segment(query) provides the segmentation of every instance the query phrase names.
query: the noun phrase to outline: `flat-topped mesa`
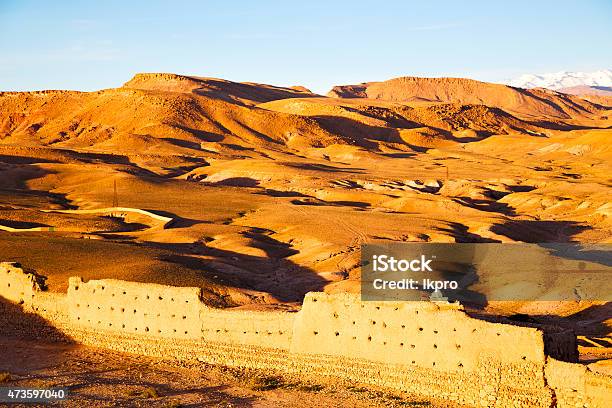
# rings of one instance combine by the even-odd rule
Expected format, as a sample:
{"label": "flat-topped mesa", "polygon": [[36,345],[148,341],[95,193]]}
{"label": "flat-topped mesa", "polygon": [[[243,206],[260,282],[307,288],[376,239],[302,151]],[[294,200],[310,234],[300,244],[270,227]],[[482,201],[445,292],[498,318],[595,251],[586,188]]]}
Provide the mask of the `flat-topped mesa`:
{"label": "flat-topped mesa", "polygon": [[364,98],[384,100],[403,103],[432,102],[467,104],[479,104],[500,108],[508,112],[526,117],[541,117],[562,118],[566,119],[578,115],[588,115],[598,111],[598,106],[580,98],[548,90],[544,91],[536,89],[528,90],[505,85],[460,78],[438,78],[400,77],[381,82],[372,82],[355,85],[345,85],[334,87],[327,96],[346,98]]}
{"label": "flat-topped mesa", "polygon": [[[64,95],[79,94],[85,94],[89,92],[78,91],[76,90],[58,90],[50,89],[48,90],[21,91],[0,91],[0,97],[19,96],[25,95],[36,96]],[[102,91],[95,91],[91,93],[97,93]]]}
{"label": "flat-topped mesa", "polygon": [[187,76],[170,73],[136,73],[130,80],[123,84],[123,88],[132,88],[150,90],[160,90],[180,92],[189,92],[199,87],[200,86],[199,81]]}
{"label": "flat-topped mesa", "polygon": [[301,92],[311,94],[313,93],[310,89],[300,85],[295,85],[297,86],[292,86],[288,89],[296,90],[294,91]]}
{"label": "flat-topped mesa", "polygon": [[192,93],[200,95],[246,105],[254,105],[280,99],[317,96],[304,87],[284,87],[248,82],[236,82],[218,78],[200,77],[167,73],[139,73],[123,85],[124,88],[131,88],[158,91],[163,91],[187,93]]}

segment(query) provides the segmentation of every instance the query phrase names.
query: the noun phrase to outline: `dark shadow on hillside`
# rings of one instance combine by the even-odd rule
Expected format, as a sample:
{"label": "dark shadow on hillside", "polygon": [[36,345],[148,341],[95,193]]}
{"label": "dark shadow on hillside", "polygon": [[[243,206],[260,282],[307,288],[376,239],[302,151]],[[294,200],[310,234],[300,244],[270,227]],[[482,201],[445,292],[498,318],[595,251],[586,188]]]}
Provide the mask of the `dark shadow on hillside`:
{"label": "dark shadow on hillside", "polygon": [[356,174],[365,172],[363,168],[345,168],[328,165],[315,163],[294,163],[286,162],[282,165],[289,167],[294,168],[311,171],[318,171],[334,173],[336,172],[345,173],[354,173]]}
{"label": "dark shadow on hillside", "polygon": [[257,192],[254,194],[267,195],[271,197],[310,197],[310,196],[294,191],[284,191],[265,188],[262,192]]}
{"label": "dark shadow on hillside", "polygon": [[269,258],[285,258],[300,252],[292,248],[290,244],[285,243],[272,238],[268,235],[270,231],[259,228],[251,228],[251,229],[240,234],[252,240],[252,246],[263,250]]}
{"label": "dark shadow on hillside", "polygon": [[127,156],[115,154],[103,153],[80,152],[71,150],[65,152],[73,158],[85,163],[89,163],[93,164],[98,163],[111,164],[132,165],[132,164]]}
{"label": "dark shadow on hillside", "polygon": [[331,133],[340,135],[350,144],[360,146],[370,150],[377,150],[377,144],[371,140],[390,143],[404,144],[404,141],[400,138],[399,133],[396,129],[379,126],[371,126],[355,120],[343,117],[333,116],[314,116],[321,127]]}
{"label": "dark shadow on hillside", "polygon": [[581,336],[599,336],[603,337],[612,335],[612,329],[604,322],[612,316],[612,302],[605,302],[607,303],[596,305],[592,305],[578,312],[567,316],[541,315],[530,316],[534,321],[552,324],[573,330],[576,335]]}
{"label": "dark shadow on hillside", "polygon": [[541,120],[537,121],[531,121],[527,123],[542,128],[553,130],[562,131],[583,130],[594,129],[592,130],[599,129],[609,129],[610,127],[587,126],[581,125],[569,124],[562,122],[558,122],[547,120]]}
{"label": "dark shadow on hillside", "polygon": [[390,158],[411,158],[416,156],[416,154],[415,153],[407,152],[399,152],[397,153],[378,153],[382,156]]}
{"label": "dark shadow on hillside", "polygon": [[[257,103],[263,103],[280,99],[321,97],[321,95],[298,91],[294,89],[264,84],[229,82],[210,78],[206,78],[201,88],[194,89],[192,92],[198,95],[219,99],[236,104],[247,106],[242,100],[253,101]],[[203,81],[196,77],[189,77],[196,81]]]}
{"label": "dark shadow on hillside", "polygon": [[[19,179],[13,178],[2,178],[5,176],[0,176],[0,198],[0,204],[5,203],[15,205],[23,205],[27,207],[32,207],[32,200],[39,201],[43,201],[37,205],[57,204],[65,209],[75,209],[76,207],[70,204],[65,194],[56,193],[52,193],[48,191],[30,189],[27,183],[30,180],[41,178],[48,175],[55,174],[55,172],[40,167],[34,164],[27,164],[25,165],[19,165],[29,170],[21,173]],[[0,175],[2,175],[2,169],[0,169]],[[6,185],[3,181],[7,181]]]}
{"label": "dark shadow on hillside", "polygon": [[509,216],[513,216],[516,215],[515,210],[507,204],[495,201],[483,199],[477,199],[465,196],[467,197],[457,197],[452,200],[466,206],[472,208],[482,211],[498,213]]}
{"label": "dark shadow on hillside", "polygon": [[530,220],[509,220],[502,224],[495,224],[490,228],[493,233],[506,236],[516,241],[520,241],[530,243],[553,242],[574,242],[572,236],[592,228],[573,221],[552,221]]}
{"label": "dark shadow on hillside", "polygon": [[[198,168],[210,166],[206,160],[202,158],[185,156],[181,156],[181,159],[185,161],[191,163],[180,166],[167,167],[163,168],[169,172],[163,177],[169,178],[173,178],[178,177],[191,171]],[[187,180],[197,181],[197,176],[195,179],[193,174],[187,177]]]}
{"label": "dark shadow on hillside", "polygon": [[579,260],[598,263],[612,268],[612,254],[609,250],[612,246],[609,244],[580,244],[559,246],[554,243],[538,243],[539,246],[547,249],[555,256],[567,259]]}
{"label": "dark shadow on hillside", "polygon": [[[181,125],[175,124],[173,126],[191,134],[201,140],[205,142],[218,142],[223,141],[225,137],[221,134],[209,132]],[[229,130],[217,123],[215,123],[224,133],[231,134]]]}
{"label": "dark shadow on hillside", "polygon": [[48,163],[58,163],[60,161],[41,158],[32,157],[15,155],[15,156],[4,155],[0,155],[0,163],[15,164],[25,164]]}
{"label": "dark shadow on hillside", "polygon": [[33,222],[20,221],[0,219],[0,225],[12,228],[24,229],[40,227],[47,227],[50,225]]}
{"label": "dark shadow on hillside", "polygon": [[[297,264],[286,258],[297,253],[289,244],[276,240],[269,235],[273,232],[255,227],[242,234],[251,240],[250,246],[264,252],[265,256],[252,255],[236,252],[226,249],[214,248],[203,244],[182,244],[146,243],[146,246],[158,248],[173,252],[158,258],[166,262],[177,264],[194,272],[204,283],[208,282],[248,290],[255,290],[269,293],[279,300],[289,302],[301,302],[305,294],[310,291],[321,291],[328,282],[311,269]],[[210,291],[210,286],[204,288]],[[180,286],[178,282],[174,284]]]}
{"label": "dark shadow on hillside", "polygon": [[512,186],[508,186],[508,188],[511,192],[515,193],[522,192],[529,192],[534,190],[538,187],[526,185],[514,185]]}
{"label": "dark shadow on hillside", "polygon": [[156,209],[144,209],[144,210],[164,217],[168,217],[174,219],[170,223],[166,225],[165,229],[176,228],[183,228],[190,227],[197,224],[207,223],[204,221],[194,219],[184,218],[170,212]]}
{"label": "dark shadow on hillside", "polygon": [[[522,94],[526,99],[533,98],[544,104],[545,104],[552,108],[556,111],[560,113],[563,117],[568,118],[567,114],[563,113],[564,111],[561,106],[546,98],[540,96],[536,93],[528,89],[521,88],[515,87],[511,87],[516,91]],[[575,108],[579,108],[575,103],[571,101],[571,98],[565,96],[561,96],[564,100],[566,102],[571,105]]]}
{"label": "dark shadow on hillside", "polygon": [[216,182],[208,182],[204,181],[203,184],[208,185],[220,186],[237,187],[256,187],[259,185],[259,181],[255,179],[247,177],[232,177]]}
{"label": "dark shadow on hillside", "polygon": [[[360,146],[373,152],[378,151],[378,147],[380,143],[400,145],[406,146],[417,152],[426,152],[432,148],[424,146],[420,146],[403,139],[400,132],[406,130],[425,128],[435,132],[434,139],[453,141],[461,143],[467,143],[479,141],[487,138],[495,134],[504,133],[508,133],[500,128],[498,132],[494,132],[482,130],[475,130],[476,136],[472,137],[457,137],[449,130],[434,126],[409,121],[406,126],[397,128],[371,125],[349,118],[336,116],[323,116],[313,116],[322,128],[334,134],[340,135],[348,144]],[[506,121],[518,121],[519,119],[498,108],[490,108],[494,113],[508,119]],[[521,129],[513,129],[519,132],[525,132]],[[507,125],[512,129],[512,125]]]}
{"label": "dark shadow on hillside", "polygon": [[495,240],[490,238],[486,238],[474,233],[469,232],[468,228],[466,225],[456,222],[450,222],[448,228],[444,227],[435,228],[439,231],[444,232],[449,234],[459,243],[489,243],[500,242],[499,240]]}
{"label": "dark shadow on hillside", "polygon": [[4,175],[0,179],[0,189],[4,188],[7,190],[40,191],[40,193],[45,193],[38,190],[31,190],[28,186],[26,182],[34,179],[41,178],[47,175],[54,174],[54,172],[40,167],[34,164],[27,164],[25,165],[19,165],[19,168],[26,170],[19,173],[20,178],[18,179]]}
{"label": "dark shadow on hillside", "polygon": [[299,199],[291,200],[291,204],[295,205],[306,206],[331,206],[346,207],[367,208],[371,205],[367,202],[351,201],[327,201],[321,200],[314,198],[307,198],[305,199]]}
{"label": "dark shadow on hillside", "polygon": [[167,137],[163,138],[159,138],[173,145],[183,148],[200,151],[201,150],[200,143],[169,137]]}
{"label": "dark shadow on hillside", "polygon": [[371,118],[380,121],[382,116],[389,127],[407,129],[420,127],[424,125],[411,120],[410,120],[390,109],[379,107],[376,108],[371,106],[369,109],[375,112],[371,112],[367,110],[360,110],[347,106],[343,106],[342,109],[362,116]]}

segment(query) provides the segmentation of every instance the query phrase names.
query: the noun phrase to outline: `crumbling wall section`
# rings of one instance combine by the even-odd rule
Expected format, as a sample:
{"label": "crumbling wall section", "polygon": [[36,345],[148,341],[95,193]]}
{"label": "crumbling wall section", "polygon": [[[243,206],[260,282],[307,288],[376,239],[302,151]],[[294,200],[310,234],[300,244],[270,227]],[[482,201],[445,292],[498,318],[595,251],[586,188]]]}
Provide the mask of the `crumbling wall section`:
{"label": "crumbling wall section", "polygon": [[44,279],[32,271],[24,270],[18,263],[12,262],[2,262],[0,265],[0,296],[15,303],[23,303],[30,304],[35,294],[41,291],[44,287]]}
{"label": "crumbling wall section", "polygon": [[549,358],[545,371],[548,385],[555,393],[557,407],[561,408],[578,407],[604,407],[609,406],[612,395],[612,383],[609,376],[592,372],[584,365],[568,363]]}
{"label": "crumbling wall section", "polygon": [[[321,293],[308,293],[301,311],[296,319],[291,350],[294,354],[323,355],[351,358],[355,356],[388,366],[401,366],[410,371],[427,371],[431,375],[399,380],[393,385],[412,392],[485,405],[491,401],[524,399],[531,406],[550,406],[551,393],[545,389],[544,366],[545,362],[543,332],[535,329],[488,322],[471,318],[462,309],[460,305],[441,302],[361,302],[357,296],[348,294],[328,295]],[[480,384],[477,389],[465,384]]]}
{"label": "crumbling wall section", "polygon": [[208,307],[201,302],[201,289],[189,287],[178,287],[113,280],[93,280],[86,282],[79,278],[70,278],[67,299],[70,317],[73,323],[82,327],[92,327],[98,330],[126,334],[136,333],[142,336],[154,338],[193,339],[277,348],[288,350],[292,337],[294,313],[229,310],[221,310]]}
{"label": "crumbling wall section", "polygon": [[474,319],[465,314],[460,305],[441,302],[361,302],[358,296],[349,294],[328,295],[321,293],[308,293],[295,326],[292,352],[299,353],[351,356],[358,355],[365,359],[386,363],[413,364],[420,367],[453,372],[475,371],[481,356],[492,358],[503,364],[512,364],[519,362],[543,364],[545,360],[544,352],[543,333],[534,329],[507,325]]}

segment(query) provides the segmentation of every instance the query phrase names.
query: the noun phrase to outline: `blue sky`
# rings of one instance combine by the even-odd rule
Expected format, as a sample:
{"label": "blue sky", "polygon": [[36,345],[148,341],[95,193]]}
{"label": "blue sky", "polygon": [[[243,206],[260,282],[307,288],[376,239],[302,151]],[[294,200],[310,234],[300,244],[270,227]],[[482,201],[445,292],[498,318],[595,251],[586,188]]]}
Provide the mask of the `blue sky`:
{"label": "blue sky", "polygon": [[427,76],[457,76],[497,82],[523,74],[575,70],[590,71],[612,67],[612,1],[564,1],[560,0],[502,1],[283,1],[60,1],[0,0],[0,90],[69,89],[92,90],[119,86],[137,72],[169,72],[284,85],[303,85],[319,92],[326,92],[332,85],[380,80],[406,75]]}

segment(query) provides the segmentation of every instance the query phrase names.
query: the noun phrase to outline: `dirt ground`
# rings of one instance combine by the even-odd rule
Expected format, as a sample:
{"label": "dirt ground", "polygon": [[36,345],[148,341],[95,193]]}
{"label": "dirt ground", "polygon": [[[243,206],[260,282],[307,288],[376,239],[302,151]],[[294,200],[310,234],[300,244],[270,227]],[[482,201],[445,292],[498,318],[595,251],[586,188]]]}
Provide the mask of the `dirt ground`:
{"label": "dirt ground", "polygon": [[448,402],[440,403],[391,391],[364,387],[359,384],[342,383],[321,379],[318,383],[302,381],[294,378],[208,365],[197,362],[184,363],[121,353],[73,344],[53,343],[2,337],[0,341],[0,349],[3,355],[0,359],[0,373],[8,373],[10,377],[1,387],[23,387],[44,388],[59,387],[68,389],[68,399],[55,405],[73,407],[300,407],[449,407]]}

